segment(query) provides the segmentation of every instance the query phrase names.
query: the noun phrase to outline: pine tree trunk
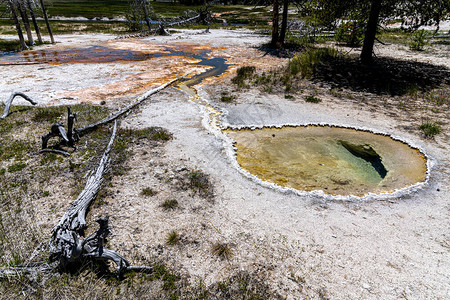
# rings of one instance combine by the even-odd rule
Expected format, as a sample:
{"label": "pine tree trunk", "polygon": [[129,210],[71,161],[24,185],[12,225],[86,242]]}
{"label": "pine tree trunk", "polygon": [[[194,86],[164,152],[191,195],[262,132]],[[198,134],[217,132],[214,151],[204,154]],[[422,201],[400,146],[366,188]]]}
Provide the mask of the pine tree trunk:
{"label": "pine tree trunk", "polygon": [[373,50],[376,34],[378,24],[379,16],[381,9],[381,4],[382,0],[372,0],[371,10],[368,22],[364,40],[363,48],[361,54],[361,62],[365,64],[369,64],[373,62],[373,58],[372,56]]}
{"label": "pine tree trunk", "polygon": [[12,17],[14,21],[16,28],[17,33],[20,41],[22,51],[23,49],[27,49],[27,46],[25,42],[23,34],[18,17],[17,18],[16,7],[13,1],[12,0],[8,0],[11,11]]}
{"label": "pine tree trunk", "polygon": [[29,23],[28,17],[25,6],[23,0],[17,0],[18,4],[19,11],[27,33],[27,38],[30,46],[34,45],[34,42],[31,31],[31,27]]}
{"label": "pine tree trunk", "polygon": [[34,12],[31,2],[31,0],[26,0],[27,2],[28,7],[30,14],[35,30],[36,33],[38,38],[38,42],[41,44],[43,43],[41,35],[40,30],[37,23]]}
{"label": "pine tree trunk", "polygon": [[283,6],[282,19],[281,29],[280,33],[279,42],[283,45],[284,45],[287,28],[288,14],[288,12],[289,0],[284,0]]}
{"label": "pine tree trunk", "polygon": [[43,12],[43,14],[46,24],[49,35],[50,35],[51,43],[54,44],[55,42],[50,25],[47,14],[46,9],[44,5],[44,4],[43,0],[40,0],[40,4]]}
{"label": "pine tree trunk", "polygon": [[272,23],[273,21],[272,30],[272,35],[271,46],[273,47],[277,47],[279,44],[279,36],[278,32],[279,30],[279,9],[278,0],[273,0],[273,16]]}
{"label": "pine tree trunk", "polygon": [[142,4],[145,17],[145,20],[149,30],[151,30],[151,25],[148,13],[147,6],[147,0],[142,0]]}

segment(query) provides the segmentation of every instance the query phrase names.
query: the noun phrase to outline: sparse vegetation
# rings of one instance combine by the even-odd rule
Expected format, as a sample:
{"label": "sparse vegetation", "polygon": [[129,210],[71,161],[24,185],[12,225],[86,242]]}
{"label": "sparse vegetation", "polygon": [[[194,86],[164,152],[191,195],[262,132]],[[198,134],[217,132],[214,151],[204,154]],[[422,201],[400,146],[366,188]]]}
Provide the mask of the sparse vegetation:
{"label": "sparse vegetation", "polygon": [[305,97],[305,101],[311,103],[318,103],[322,101],[320,98],[313,96],[310,95]]}
{"label": "sparse vegetation", "polygon": [[343,43],[350,47],[358,47],[362,44],[364,37],[365,26],[364,22],[356,20],[351,20],[353,21],[342,22],[340,26],[336,30],[335,37],[336,41]]}
{"label": "sparse vegetation", "polygon": [[432,137],[440,133],[441,132],[441,128],[440,127],[437,123],[431,122],[425,122],[420,125],[419,128],[425,136],[426,137]]}
{"label": "sparse vegetation", "polygon": [[227,92],[223,92],[222,91],[220,100],[221,102],[230,103],[234,101],[236,97],[233,95],[231,95]]}
{"label": "sparse vegetation", "polygon": [[19,40],[6,40],[0,39],[0,51],[9,52],[14,52],[19,51],[21,50],[21,46]]}
{"label": "sparse vegetation", "polygon": [[250,79],[253,75],[255,72],[256,68],[253,66],[244,66],[242,67],[238,68],[236,76],[230,80],[240,88],[246,88],[249,86],[246,84],[246,80]]}
{"label": "sparse vegetation", "polygon": [[26,167],[26,164],[24,163],[18,163],[13,165],[12,165],[8,167],[8,172],[15,172],[20,171]]}
{"label": "sparse vegetation", "polygon": [[178,208],[179,203],[178,202],[177,200],[171,199],[169,200],[165,200],[161,205],[161,207],[165,210],[172,210]]}
{"label": "sparse vegetation", "polygon": [[209,176],[198,170],[194,170],[196,171],[192,171],[189,175],[190,186],[193,191],[198,193],[203,196],[211,196],[212,192],[212,187],[209,181]]}
{"label": "sparse vegetation", "polygon": [[176,231],[172,231],[167,234],[166,243],[169,245],[175,245],[179,240],[179,235]]}
{"label": "sparse vegetation", "polygon": [[144,188],[143,188],[140,194],[144,196],[152,196],[156,194],[156,193],[152,188],[148,187]]}
{"label": "sparse vegetation", "polygon": [[423,30],[419,30],[413,33],[409,46],[411,50],[416,51],[423,51],[425,46],[429,43],[426,41],[426,37],[427,33],[426,31],[422,29]]}
{"label": "sparse vegetation", "polygon": [[316,48],[305,52],[299,53],[293,57],[288,66],[289,73],[294,76],[300,74],[304,78],[311,78],[315,74],[317,66],[326,63],[331,60],[336,58],[338,55],[338,50],[331,48]]}
{"label": "sparse vegetation", "polygon": [[230,260],[233,256],[233,251],[228,243],[225,243],[217,242],[213,245],[212,249],[212,253],[222,259]]}

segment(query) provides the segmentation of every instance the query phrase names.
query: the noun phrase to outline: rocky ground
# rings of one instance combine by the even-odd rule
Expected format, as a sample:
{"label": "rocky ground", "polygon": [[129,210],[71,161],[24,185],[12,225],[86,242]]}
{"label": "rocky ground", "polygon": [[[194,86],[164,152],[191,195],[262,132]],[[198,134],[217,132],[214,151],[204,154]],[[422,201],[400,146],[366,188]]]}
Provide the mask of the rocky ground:
{"label": "rocky ground", "polygon": [[[195,87],[199,94],[213,106],[223,112],[221,119],[222,126],[303,124],[323,122],[370,129],[392,135],[419,147],[429,156],[431,169],[428,184],[418,191],[388,200],[333,200],[311,194],[301,196],[265,187],[246,177],[237,169],[228,152],[231,146],[213,130],[209,130],[207,109],[176,86],[166,89],[145,102],[135,111],[122,120],[120,127],[136,129],[152,126],[163,127],[173,134],[173,139],[158,147],[142,142],[133,143],[131,158],[125,162],[131,170],[120,176],[114,176],[102,198],[102,205],[95,205],[89,213],[89,223],[99,216],[110,215],[114,233],[109,246],[138,263],[147,263],[157,259],[163,261],[193,286],[213,287],[242,272],[257,278],[254,288],[261,291],[264,298],[279,296],[288,299],[311,298],[350,299],[444,299],[450,296],[449,268],[448,200],[450,195],[447,182],[449,174],[448,103],[448,87],[439,87],[446,102],[441,107],[417,97],[388,96],[346,89],[335,90],[327,83],[303,80],[304,87],[287,100],[284,93],[267,93],[256,87],[237,90],[229,80],[239,66],[252,65],[260,72],[280,67],[289,60],[271,56],[256,48],[268,39],[248,31],[211,30],[212,34],[203,34],[199,31],[181,30],[171,36],[120,40],[108,35],[75,35],[58,37],[59,44],[39,46],[39,49],[60,50],[101,45],[116,49],[129,49],[151,53],[163,51],[167,45],[190,51],[209,51],[208,55],[225,57],[232,66],[219,78],[209,78],[200,86]],[[199,72],[206,67],[188,65],[196,59],[181,57],[159,57],[148,60],[131,62],[14,65],[2,66],[0,99],[6,99],[12,91],[22,91],[36,99],[42,106],[73,104],[83,102],[103,105],[112,109],[124,106],[140,93],[190,71]],[[450,67],[448,47],[437,46],[422,53],[412,52],[402,47],[378,45],[377,55]],[[61,196],[64,183],[55,181],[49,186],[51,207],[42,200],[36,223],[49,232],[73,199],[70,195]],[[417,128],[426,118],[441,122],[443,131],[433,139],[425,139]],[[218,256],[214,248],[224,244],[232,253],[228,259]],[[168,234],[173,231],[179,233],[180,241],[174,245],[167,245]],[[313,94],[322,99],[321,103],[306,103],[303,96]],[[223,90],[235,97],[231,103],[222,102],[220,96]],[[177,204],[167,207],[167,200],[176,200]]]}

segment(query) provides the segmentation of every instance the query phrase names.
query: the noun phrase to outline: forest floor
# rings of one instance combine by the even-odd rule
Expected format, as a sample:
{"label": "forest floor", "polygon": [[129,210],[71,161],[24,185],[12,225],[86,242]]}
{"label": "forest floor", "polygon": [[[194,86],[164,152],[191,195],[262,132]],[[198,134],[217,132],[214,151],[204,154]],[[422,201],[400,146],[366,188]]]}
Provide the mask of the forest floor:
{"label": "forest floor", "polygon": [[[115,298],[136,297],[172,298],[321,299],[446,299],[450,293],[449,187],[448,181],[450,170],[448,115],[450,88],[445,77],[450,67],[449,45],[432,44],[423,52],[412,52],[404,44],[377,45],[375,51],[377,57],[406,62],[410,70],[426,70],[442,81],[425,91],[414,89],[393,95],[360,90],[335,81],[299,79],[288,94],[282,87],[252,86],[238,88],[231,80],[240,66],[255,66],[257,74],[268,74],[287,65],[289,58],[273,56],[259,47],[269,39],[248,30],[218,30],[206,34],[199,30],[179,30],[170,36],[118,39],[111,35],[98,34],[57,36],[58,44],[37,46],[27,57],[29,64],[17,64],[13,57],[1,56],[0,100],[6,100],[13,91],[24,92],[39,103],[39,108],[20,108],[0,124],[0,132],[11,141],[21,140],[30,144],[22,149],[24,156],[6,156],[6,139],[1,142],[0,163],[2,190],[0,228],[2,264],[26,260],[40,242],[48,240],[51,231],[79,192],[89,167],[93,167],[109,132],[104,129],[80,143],[79,148],[69,158],[39,155],[40,136],[48,132],[51,122],[46,117],[65,122],[64,105],[78,105],[81,124],[90,117],[94,119],[122,107],[144,92],[186,73],[199,74],[209,67],[194,64],[200,59],[180,55],[154,55],[174,51],[225,58],[229,67],[223,75],[206,79],[193,88],[210,105],[221,112],[221,126],[267,126],[289,124],[326,123],[373,129],[399,138],[420,148],[431,159],[428,183],[419,190],[391,199],[336,200],[312,194],[298,195],[269,188],[243,176],[227,153],[229,145],[209,127],[207,107],[175,84],[152,97],[120,121],[122,140],[115,150],[125,155],[116,157],[104,188],[88,214],[89,231],[94,231],[93,220],[109,214],[114,234],[107,245],[137,264],[158,264],[167,269],[157,278],[127,278],[127,283],[99,279],[88,272],[76,275],[58,275],[34,285],[26,280],[0,282],[1,299],[13,296],[70,298],[74,295]],[[137,132],[150,127],[165,128],[172,136],[170,140],[145,140]],[[120,56],[123,51],[137,55],[146,54],[146,59],[102,61],[100,56],[92,58],[93,51]],[[443,131],[432,138],[426,138],[418,127],[425,122],[437,122]],[[75,51],[86,54],[84,61],[71,61],[66,54]],[[39,63],[39,50],[55,57],[51,62]],[[338,74],[335,78],[358,76],[357,71],[346,70],[347,74]],[[322,99],[319,103],[305,102],[307,95]],[[178,237],[172,245],[169,237],[174,231]],[[343,52],[349,52],[350,48],[335,46]],[[41,112],[56,107],[50,115]],[[220,246],[230,256],[220,255]],[[17,98],[13,104],[27,105]]]}

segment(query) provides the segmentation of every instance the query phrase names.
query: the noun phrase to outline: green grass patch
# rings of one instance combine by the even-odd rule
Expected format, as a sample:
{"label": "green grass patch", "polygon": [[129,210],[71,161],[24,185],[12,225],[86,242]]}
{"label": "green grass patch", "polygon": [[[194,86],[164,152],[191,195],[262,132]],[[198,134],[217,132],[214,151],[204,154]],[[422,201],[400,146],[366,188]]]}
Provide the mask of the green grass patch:
{"label": "green grass patch", "polygon": [[320,98],[313,96],[306,96],[305,99],[306,102],[313,103],[318,103],[322,101]]}
{"label": "green grass patch", "polygon": [[202,195],[208,195],[212,193],[212,187],[209,181],[209,176],[200,171],[196,170],[192,171],[189,175],[190,186],[193,191],[198,192]]}
{"label": "green grass patch", "polygon": [[441,133],[441,129],[439,125],[437,123],[429,122],[425,122],[418,127],[427,138],[432,137],[440,133]]}
{"label": "green grass patch", "polygon": [[154,267],[154,277],[163,281],[163,284],[162,289],[166,291],[171,291],[176,289],[176,282],[181,278],[171,272],[162,264],[156,264]]}
{"label": "green grass patch", "polygon": [[21,49],[20,41],[18,40],[6,40],[0,39],[0,51],[9,52],[13,52],[20,51]]}
{"label": "green grass patch", "polygon": [[177,200],[171,199],[169,200],[165,200],[161,205],[161,207],[165,210],[173,210],[177,208],[178,208],[179,204]]}
{"label": "green grass patch", "polygon": [[231,95],[227,92],[222,92],[221,95],[220,101],[222,102],[229,103],[233,102],[236,98],[236,96],[232,95]]}
{"label": "green grass patch", "polygon": [[166,243],[169,245],[175,245],[179,240],[179,235],[176,231],[172,231],[167,234]]}
{"label": "green grass patch", "polygon": [[8,167],[8,172],[16,172],[20,171],[26,167],[27,165],[24,163],[16,163],[18,164],[14,164]]}
{"label": "green grass patch", "polygon": [[147,188],[143,188],[140,194],[144,196],[152,196],[156,194],[157,192],[152,189],[153,188],[145,187]]}
{"label": "green grass patch", "polygon": [[32,121],[37,122],[41,122],[45,121],[51,123],[55,123],[59,117],[62,117],[63,113],[59,108],[54,109],[52,108],[37,108],[32,119]]}
{"label": "green grass patch", "polygon": [[338,50],[331,48],[315,48],[307,51],[296,54],[290,61],[288,65],[288,71],[291,75],[295,76],[301,74],[302,78],[310,78],[313,76],[318,65],[327,63],[329,61],[336,58],[338,55]]}
{"label": "green grass patch", "polygon": [[248,86],[246,83],[246,81],[252,78],[256,70],[257,69],[253,66],[242,66],[244,67],[240,67],[237,71],[236,76],[231,79],[232,83],[236,84],[238,87],[243,88],[247,88]]}

